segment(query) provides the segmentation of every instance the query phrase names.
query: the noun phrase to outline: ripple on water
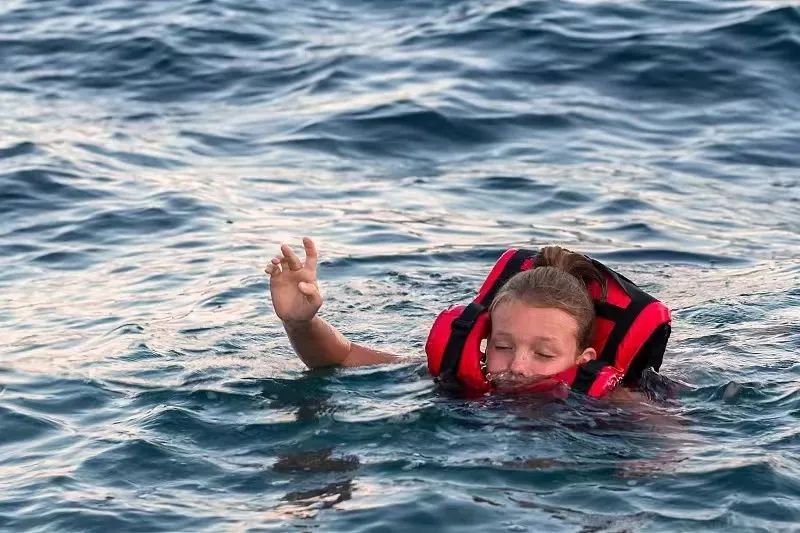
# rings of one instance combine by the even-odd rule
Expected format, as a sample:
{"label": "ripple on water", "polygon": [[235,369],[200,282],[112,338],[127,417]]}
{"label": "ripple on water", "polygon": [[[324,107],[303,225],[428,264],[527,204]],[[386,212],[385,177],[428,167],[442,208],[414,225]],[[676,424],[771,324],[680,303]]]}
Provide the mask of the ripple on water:
{"label": "ripple on water", "polygon": [[173,235],[190,227],[194,230],[199,230],[206,226],[209,215],[215,212],[215,207],[187,196],[174,194],[161,195],[152,198],[147,202],[150,206],[118,207],[97,211],[83,218],[64,221],[57,227],[58,231],[49,238],[49,242],[65,245],[77,243],[119,245],[127,241],[141,242],[150,240],[157,236]]}
{"label": "ripple on water", "polygon": [[296,130],[291,138],[280,142],[285,145],[299,145],[309,148],[316,148],[326,151],[331,147],[337,152],[369,154],[406,155],[415,154],[416,158],[432,151],[441,152],[448,149],[465,149],[471,146],[496,143],[528,129],[561,129],[570,125],[568,118],[559,115],[537,114],[517,114],[506,116],[472,116],[423,107],[410,102],[402,102],[386,106],[380,106],[365,110],[326,117]]}
{"label": "ripple on water", "polygon": [[57,209],[67,209],[73,207],[75,202],[81,202],[93,200],[107,196],[107,194],[98,189],[85,186],[85,177],[75,173],[45,168],[33,168],[9,172],[0,174],[0,214],[10,215],[12,213],[35,213]]}
{"label": "ripple on water", "polygon": [[554,189],[553,185],[538,182],[532,178],[524,176],[487,176],[485,177],[478,177],[474,182],[475,187],[495,193],[502,193],[508,191],[513,191],[516,195],[519,191],[528,192],[539,192]]}
{"label": "ripple on water", "polygon": [[29,412],[38,412],[47,415],[51,414],[60,415],[76,414],[103,410],[114,396],[97,381],[83,381],[63,379],[35,379],[25,385],[24,389],[14,389],[14,402]]}
{"label": "ripple on water", "polygon": [[[5,1],[0,18],[0,320],[15,352],[0,365],[1,530],[46,531],[184,531],[258,529],[465,531],[790,530],[800,519],[798,314],[797,129],[800,10],[786,2],[313,2],[49,2]],[[429,319],[447,302],[468,297],[506,246],[558,242],[631,270],[676,310],[664,369],[695,380],[674,402],[620,406],[573,396],[558,402],[496,396],[472,400],[445,395],[427,377],[421,349]],[[268,243],[309,230],[331,251],[320,264],[327,294],[323,314],[355,340],[420,357],[419,364],[363,369],[305,371],[289,345],[254,269]],[[40,374],[16,374],[15,364]],[[65,373],[98,377],[72,380]]]}
{"label": "ripple on water", "polygon": [[142,438],[133,438],[113,445],[80,463],[77,473],[82,479],[90,479],[105,487],[130,488],[133,484],[142,487],[163,487],[201,479],[211,479],[224,472],[219,465],[194,453],[176,446],[177,442],[168,444]]}
{"label": "ripple on water", "polygon": [[[131,532],[174,531],[196,531],[209,526],[220,520],[211,517],[203,516],[203,512],[181,513],[178,505],[171,509],[166,509],[161,505],[149,502],[155,498],[146,492],[131,496],[120,493],[96,491],[84,486],[80,486],[66,496],[70,503],[62,507],[53,507],[51,497],[17,503],[10,509],[23,508],[26,514],[8,513],[7,524],[12,531],[47,531],[53,529],[61,531],[127,531]],[[4,518],[0,514],[0,525]],[[173,496],[178,491],[172,490]]]}
{"label": "ripple on water", "polygon": [[628,241],[637,242],[667,242],[671,240],[669,234],[659,229],[657,225],[644,222],[636,222],[632,223],[627,223],[594,227],[593,230],[603,235],[610,234]]}
{"label": "ripple on water", "polygon": [[4,148],[0,147],[0,160],[26,155],[40,154],[42,152],[34,142],[23,141]]}
{"label": "ripple on water", "polygon": [[27,442],[28,443],[48,434],[61,429],[61,425],[57,422],[43,415],[22,412],[16,408],[0,405],[0,425],[3,429],[0,433],[0,446],[5,446]]}
{"label": "ripple on water", "polygon": [[649,202],[640,199],[632,198],[616,198],[602,201],[600,206],[599,206],[591,212],[596,215],[600,215],[605,214],[609,215],[618,214],[623,216],[637,211],[652,212],[658,212],[657,208]]}
{"label": "ripple on water", "polygon": [[85,150],[93,154],[102,156],[124,166],[130,165],[135,167],[144,168],[162,169],[175,170],[185,166],[183,162],[174,158],[161,155],[156,155],[139,152],[135,152],[118,150],[111,150],[99,145],[84,143],[76,143],[76,146]]}
{"label": "ripple on water", "polygon": [[658,262],[667,264],[678,265],[684,264],[705,265],[736,266],[749,264],[753,261],[748,258],[707,253],[692,252],[674,249],[645,248],[625,250],[605,251],[593,253],[593,257],[605,262],[636,263]]}
{"label": "ripple on water", "polygon": [[700,325],[713,325],[726,326],[730,324],[734,324],[752,322],[765,318],[766,312],[762,307],[755,305],[751,305],[741,302],[735,302],[724,301],[720,302],[706,303],[700,306],[695,306],[680,310],[681,318],[693,323]]}

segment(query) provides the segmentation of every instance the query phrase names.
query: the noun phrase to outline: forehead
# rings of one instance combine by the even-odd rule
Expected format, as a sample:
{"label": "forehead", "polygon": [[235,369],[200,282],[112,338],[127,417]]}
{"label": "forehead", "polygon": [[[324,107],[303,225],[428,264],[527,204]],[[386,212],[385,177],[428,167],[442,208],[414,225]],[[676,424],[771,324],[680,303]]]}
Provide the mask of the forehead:
{"label": "forehead", "polygon": [[491,315],[493,336],[509,336],[522,340],[546,340],[560,343],[574,341],[577,335],[577,323],[574,317],[565,311],[557,308],[535,307],[516,300],[511,300],[500,304],[493,310]]}

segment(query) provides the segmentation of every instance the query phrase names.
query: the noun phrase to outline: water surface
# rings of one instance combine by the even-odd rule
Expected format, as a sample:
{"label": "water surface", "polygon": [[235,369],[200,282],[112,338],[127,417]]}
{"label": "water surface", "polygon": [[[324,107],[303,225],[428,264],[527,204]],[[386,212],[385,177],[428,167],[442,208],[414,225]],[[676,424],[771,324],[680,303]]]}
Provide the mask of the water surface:
{"label": "water surface", "polygon": [[[19,531],[388,531],[681,531],[792,531],[800,521],[800,327],[800,151],[800,9],[782,1],[674,2],[419,1],[399,3],[328,0],[289,5],[272,1],[101,2],[13,0],[0,6],[0,519],[0,529]],[[575,397],[563,402],[494,398],[469,402],[438,393],[425,373],[421,349],[431,321],[442,307],[469,299],[498,255],[509,246],[535,247],[549,242],[589,253],[630,277],[674,308],[674,330],[662,371],[695,387],[676,402],[621,407]],[[377,368],[307,372],[293,353],[267,299],[263,265],[283,241],[297,242],[306,233],[318,239],[325,316],[354,340],[413,357],[418,362]]]}

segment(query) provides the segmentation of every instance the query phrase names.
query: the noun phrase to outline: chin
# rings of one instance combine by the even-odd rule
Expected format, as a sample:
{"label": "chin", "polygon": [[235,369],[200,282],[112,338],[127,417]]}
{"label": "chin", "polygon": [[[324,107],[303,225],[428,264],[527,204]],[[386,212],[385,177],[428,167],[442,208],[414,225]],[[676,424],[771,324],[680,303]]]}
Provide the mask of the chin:
{"label": "chin", "polygon": [[569,386],[563,382],[542,377],[539,381],[525,384],[515,385],[503,385],[494,389],[494,393],[504,395],[511,395],[515,396],[524,395],[558,399],[566,399],[569,395]]}
{"label": "chin", "polygon": [[526,376],[522,376],[506,372],[502,372],[492,376],[490,380],[496,392],[516,394],[548,391],[564,385],[564,383],[549,376],[542,375]]}

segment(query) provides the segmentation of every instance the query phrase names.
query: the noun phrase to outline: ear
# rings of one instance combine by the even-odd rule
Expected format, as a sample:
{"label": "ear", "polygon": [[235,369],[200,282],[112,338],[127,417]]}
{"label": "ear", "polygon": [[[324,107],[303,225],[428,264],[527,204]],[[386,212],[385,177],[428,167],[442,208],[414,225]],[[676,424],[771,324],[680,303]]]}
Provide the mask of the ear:
{"label": "ear", "polygon": [[581,365],[586,363],[597,358],[597,354],[594,348],[590,347],[584,350],[576,359],[576,364]]}

